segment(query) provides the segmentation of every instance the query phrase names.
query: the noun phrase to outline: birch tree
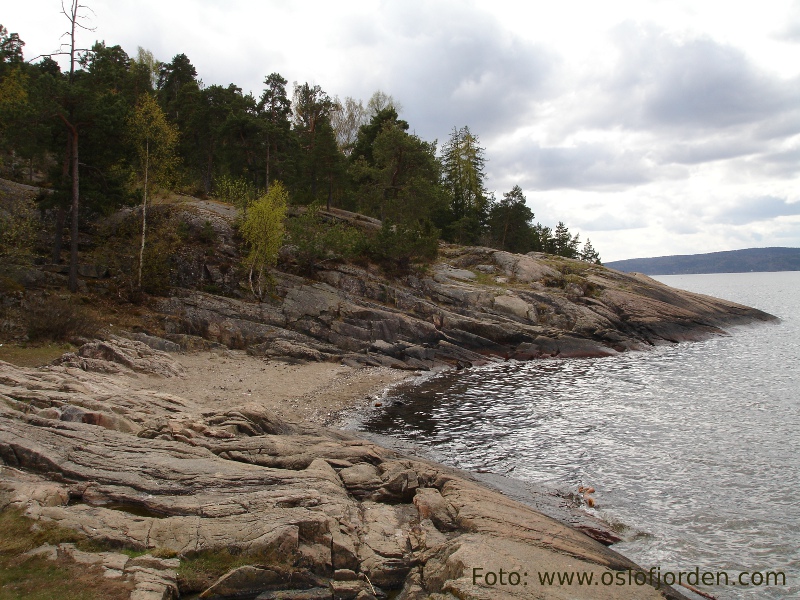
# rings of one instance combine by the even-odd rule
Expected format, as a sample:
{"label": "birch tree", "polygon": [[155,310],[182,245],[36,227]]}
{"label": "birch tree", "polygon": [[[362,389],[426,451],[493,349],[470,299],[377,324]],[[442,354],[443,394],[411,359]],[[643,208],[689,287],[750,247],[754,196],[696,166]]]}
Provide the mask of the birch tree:
{"label": "birch tree", "polygon": [[252,293],[260,300],[265,296],[267,279],[265,275],[267,268],[272,267],[276,264],[279,251],[284,240],[284,221],[289,198],[287,190],[280,181],[274,181],[267,193],[263,195],[247,208],[246,216],[240,229],[242,235],[249,248],[249,252],[245,260],[245,264],[249,269],[249,282]]}
{"label": "birch tree", "polygon": [[147,211],[148,199],[153,188],[167,184],[175,164],[175,153],[178,137],[177,129],[168,122],[164,113],[154,98],[148,94],[144,94],[140,98],[128,122],[129,136],[136,152],[138,172],[143,181],[142,222],[141,241],[139,255],[137,285],[141,290],[147,227]]}

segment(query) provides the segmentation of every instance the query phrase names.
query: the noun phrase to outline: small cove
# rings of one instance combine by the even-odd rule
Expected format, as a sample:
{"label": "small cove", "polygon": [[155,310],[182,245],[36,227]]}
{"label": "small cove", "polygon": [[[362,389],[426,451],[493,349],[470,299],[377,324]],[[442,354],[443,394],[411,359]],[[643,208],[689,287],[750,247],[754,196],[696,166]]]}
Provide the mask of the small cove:
{"label": "small cove", "polygon": [[363,417],[355,428],[411,444],[431,458],[468,471],[505,476],[526,484],[548,487],[566,494],[585,484],[597,488],[595,516],[624,526],[626,540],[613,548],[644,566],[673,570],[785,572],[788,586],[703,588],[720,598],[796,598],[800,571],[800,500],[800,372],[800,322],[800,272],[670,276],[657,278],[667,284],[757,307],[782,318],[782,322],[733,328],[732,334],[694,343],[661,346],[648,351],[595,359],[496,363],[460,372],[445,372],[426,378],[416,387],[403,386],[389,393],[384,407]]}

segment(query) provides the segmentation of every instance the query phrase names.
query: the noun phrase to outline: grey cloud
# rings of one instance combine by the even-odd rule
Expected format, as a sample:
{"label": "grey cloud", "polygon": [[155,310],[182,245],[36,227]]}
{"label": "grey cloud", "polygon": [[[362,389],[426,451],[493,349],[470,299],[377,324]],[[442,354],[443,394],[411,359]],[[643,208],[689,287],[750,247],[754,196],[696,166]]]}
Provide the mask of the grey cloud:
{"label": "grey cloud", "polygon": [[797,177],[800,173],[800,148],[795,147],[794,149],[783,150],[766,154],[760,158],[759,162],[763,167],[765,174],[772,177],[789,178]]}
{"label": "grey cloud", "polygon": [[704,220],[710,222],[737,225],[743,225],[755,222],[769,220],[781,216],[800,215],[800,202],[789,203],[786,199],[773,196],[743,199],[732,205],[724,207],[706,216]]}
{"label": "grey cloud", "polygon": [[559,59],[544,47],[515,38],[500,26],[495,18],[468,5],[418,2],[410,9],[408,3],[387,5],[380,24],[381,33],[391,38],[392,54],[382,54],[377,44],[375,56],[364,56],[369,67],[364,69],[374,88],[379,87],[399,100],[403,106],[403,115],[418,134],[427,139],[438,138],[441,142],[454,127],[466,125],[483,140],[524,124],[529,117],[533,103],[545,95],[549,79],[557,67]]}
{"label": "grey cloud", "polygon": [[587,219],[580,216],[573,216],[572,220],[577,227],[584,230],[593,231],[616,231],[646,227],[649,223],[640,215],[632,215],[628,213],[618,214],[613,214],[606,212],[601,214]]}
{"label": "grey cloud", "polygon": [[615,29],[614,39],[620,51],[620,61],[610,78],[597,82],[605,96],[600,102],[596,111],[586,116],[589,123],[600,127],[619,126],[634,128],[690,128],[696,130],[716,129],[758,122],[793,109],[800,101],[800,86],[797,79],[786,81],[758,69],[740,49],[705,38],[680,41],[666,37],[656,27],[642,27],[627,23]]}
{"label": "grey cloud", "polygon": [[543,147],[532,141],[529,145],[519,145],[507,147],[496,153],[500,168],[490,165],[494,174],[507,179],[516,177],[524,189],[619,189],[648,183],[655,180],[683,175],[686,171],[682,168],[674,169],[657,167],[645,160],[644,153],[624,150],[609,144],[583,144],[572,147]]}
{"label": "grey cloud", "polygon": [[765,144],[756,142],[746,137],[733,137],[726,136],[722,137],[704,139],[699,141],[677,142],[668,146],[658,154],[661,161],[690,165],[734,158],[750,155],[765,150]]}

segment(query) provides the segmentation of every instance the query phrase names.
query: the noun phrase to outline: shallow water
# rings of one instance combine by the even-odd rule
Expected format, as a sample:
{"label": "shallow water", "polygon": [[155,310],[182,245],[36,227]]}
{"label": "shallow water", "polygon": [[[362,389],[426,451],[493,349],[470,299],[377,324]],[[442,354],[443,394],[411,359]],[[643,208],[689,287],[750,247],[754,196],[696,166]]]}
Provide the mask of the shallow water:
{"label": "shallow water", "polygon": [[730,336],[599,359],[556,359],[519,363],[513,361],[434,376],[415,388],[399,388],[393,401],[403,401],[370,415],[357,426],[362,430],[414,443],[439,461],[467,470],[495,473],[572,492],[581,484],[597,488],[595,514],[609,521],[626,525],[626,541],[613,547],[645,567],[687,571],[728,571],[733,579],[742,571],[783,571],[788,586],[702,587],[719,598],[800,598],[800,345],[800,272],[669,276],[657,277],[671,285],[752,305],[783,318],[780,323],[735,328]]}

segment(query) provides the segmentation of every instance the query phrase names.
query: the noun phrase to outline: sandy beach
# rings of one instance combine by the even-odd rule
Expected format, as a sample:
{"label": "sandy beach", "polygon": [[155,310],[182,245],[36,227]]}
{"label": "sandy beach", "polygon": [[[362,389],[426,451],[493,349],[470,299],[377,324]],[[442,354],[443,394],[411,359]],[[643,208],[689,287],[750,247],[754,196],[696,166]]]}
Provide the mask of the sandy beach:
{"label": "sandy beach", "polygon": [[353,368],[339,364],[322,362],[294,364],[278,360],[254,357],[242,351],[225,350],[216,352],[204,352],[188,354],[171,354],[172,359],[181,365],[186,373],[183,377],[166,378],[152,375],[125,378],[126,385],[139,390],[148,390],[180,396],[195,403],[198,411],[222,410],[248,403],[255,403],[271,411],[286,421],[330,425],[335,423],[340,413],[371,401],[389,386],[411,378],[410,372],[382,367]]}

